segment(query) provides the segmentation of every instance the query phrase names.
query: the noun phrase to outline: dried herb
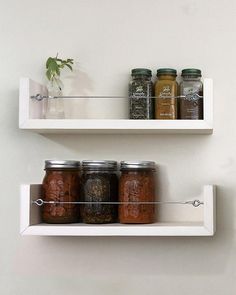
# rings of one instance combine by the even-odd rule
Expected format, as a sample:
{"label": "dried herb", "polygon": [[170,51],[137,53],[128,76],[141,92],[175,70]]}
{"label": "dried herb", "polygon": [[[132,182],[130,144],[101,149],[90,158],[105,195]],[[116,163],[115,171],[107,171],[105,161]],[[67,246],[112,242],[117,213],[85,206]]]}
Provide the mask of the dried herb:
{"label": "dried herb", "polygon": [[201,79],[201,71],[197,69],[184,69],[182,72],[183,81],[180,84],[180,107],[179,111],[180,119],[187,119],[196,120],[203,119],[203,85],[200,79]]}
{"label": "dried herb", "polygon": [[[81,180],[81,200],[85,202],[101,202],[118,201],[118,179],[115,173],[108,172],[106,173],[100,171],[96,172],[83,173]],[[83,223],[112,223],[117,221],[117,212],[118,210],[116,205],[98,204],[88,204],[80,206],[80,210]]]}
{"label": "dried herb", "polygon": [[154,109],[153,88],[153,84],[151,80],[151,71],[147,69],[133,69],[132,72],[132,80],[129,85],[130,112],[130,119],[153,119],[154,117]]}
{"label": "dried herb", "polygon": [[157,77],[158,79],[155,85],[156,107],[155,114],[156,112],[156,119],[169,120],[173,120],[177,119],[178,103],[177,97],[178,91],[178,85],[176,81],[176,77],[177,73],[175,69],[163,68],[157,70]]}

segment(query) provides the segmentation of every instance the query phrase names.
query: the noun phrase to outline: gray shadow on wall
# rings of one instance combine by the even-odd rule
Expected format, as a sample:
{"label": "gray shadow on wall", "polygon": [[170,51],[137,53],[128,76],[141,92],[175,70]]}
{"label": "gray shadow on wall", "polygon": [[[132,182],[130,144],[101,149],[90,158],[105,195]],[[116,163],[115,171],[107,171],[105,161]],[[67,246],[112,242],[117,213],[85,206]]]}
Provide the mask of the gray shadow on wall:
{"label": "gray shadow on wall", "polygon": [[91,93],[94,89],[94,82],[89,76],[87,73],[81,70],[78,64],[75,64],[75,66],[72,72],[69,74],[64,78],[67,84],[70,84],[70,92],[66,94],[69,95],[78,95],[85,96]]}
{"label": "gray shadow on wall", "polygon": [[[211,274],[224,274],[232,256],[235,234],[233,215],[235,201],[234,197],[235,189],[223,186],[217,186],[217,231],[214,237],[29,237],[37,240],[37,248],[42,250],[47,266],[60,269],[68,266],[69,272],[77,272],[77,265],[82,265],[86,273],[106,275],[111,268],[114,275],[134,275],[150,276],[154,274],[161,275],[189,276],[194,275],[203,276]],[[191,153],[197,153],[207,145],[209,140],[209,136],[183,135],[112,135],[112,142],[109,135],[97,135],[43,135],[48,139],[69,149],[81,159],[81,154],[85,158],[99,159],[104,158],[104,153],[109,158],[116,155],[115,160],[124,159],[124,155],[140,154],[143,160],[143,148],[140,144],[140,140],[150,143],[145,147],[145,156],[155,147],[164,143],[168,140],[168,146],[174,144],[176,148],[181,150],[181,141],[185,146],[191,141]],[[162,194],[163,184],[168,185],[168,179],[164,166],[159,169],[163,172],[157,180],[159,188],[158,193]],[[27,259],[29,264],[31,259]]]}
{"label": "gray shadow on wall", "polygon": [[[145,151],[148,156],[149,149],[152,151],[156,144],[157,149],[164,146],[166,152],[174,144],[183,145],[186,141],[186,148],[187,144],[191,143],[192,151],[193,154],[199,152],[199,148],[204,148],[204,146],[208,144],[209,138],[207,135],[193,135],[171,134],[160,135],[152,134],[99,134],[94,131],[94,134],[41,134],[46,138],[51,141],[61,145],[72,151],[76,152],[81,151],[82,154],[88,152],[96,152],[98,156],[101,151],[103,152],[105,151],[112,152],[112,146],[116,145],[118,154],[133,154],[139,152],[144,152],[143,148],[139,143],[145,143],[145,140],[148,143],[145,148]],[[104,151],[104,141],[106,143],[106,147]],[[112,136],[112,140],[108,139]],[[168,141],[168,144],[165,142]]]}
{"label": "gray shadow on wall", "polygon": [[[79,264],[86,273],[106,275],[112,267],[112,275],[121,275],[128,276],[131,274],[135,276],[139,275],[146,276],[159,275],[190,276],[194,275],[203,276],[213,274],[220,274],[225,273],[229,262],[229,257],[232,257],[231,252],[236,250],[232,249],[234,234],[233,222],[232,218],[233,214],[233,198],[231,189],[219,187],[217,193],[218,197],[217,214],[217,233],[212,237],[29,237],[37,240],[37,247],[44,256],[45,266],[43,267],[57,269],[68,267],[74,274]],[[31,260],[28,258],[28,264]]]}

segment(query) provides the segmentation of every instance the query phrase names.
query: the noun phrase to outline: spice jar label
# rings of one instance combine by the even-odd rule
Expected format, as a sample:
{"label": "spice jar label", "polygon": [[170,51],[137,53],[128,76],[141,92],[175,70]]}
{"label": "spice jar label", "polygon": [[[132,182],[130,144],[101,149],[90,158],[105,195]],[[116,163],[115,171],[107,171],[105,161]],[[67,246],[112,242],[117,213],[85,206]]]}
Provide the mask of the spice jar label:
{"label": "spice jar label", "polygon": [[159,95],[159,98],[164,98],[162,99],[166,98],[170,98],[171,96],[171,87],[169,85],[165,85],[164,87],[163,85],[163,88]]}
{"label": "spice jar label", "polygon": [[190,101],[197,101],[201,98],[203,97],[199,94],[199,90],[198,89],[190,88],[185,88],[184,91],[184,95],[183,99]]}

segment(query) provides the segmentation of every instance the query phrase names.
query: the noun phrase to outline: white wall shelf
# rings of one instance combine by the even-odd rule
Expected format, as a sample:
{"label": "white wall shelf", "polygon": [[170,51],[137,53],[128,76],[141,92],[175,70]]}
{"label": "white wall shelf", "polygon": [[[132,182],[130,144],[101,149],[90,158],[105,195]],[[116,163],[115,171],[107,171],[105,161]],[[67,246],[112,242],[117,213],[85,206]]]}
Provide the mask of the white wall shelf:
{"label": "white wall shelf", "polygon": [[216,228],[215,220],[216,214],[216,188],[212,185],[205,185],[203,191],[203,195],[198,198],[204,202],[203,209],[203,220],[196,222],[160,222],[152,224],[142,225],[127,225],[116,223],[118,224],[91,225],[79,223],[59,225],[57,224],[46,224],[41,222],[40,208],[31,202],[35,200],[41,195],[41,185],[21,185],[21,196],[20,231],[22,235],[58,236],[210,236],[214,235]]}
{"label": "white wall shelf", "polygon": [[20,78],[20,84],[19,121],[19,129],[30,130],[39,133],[62,133],[67,134],[71,133],[110,134],[146,134],[151,133],[172,134],[176,134],[180,133],[185,134],[211,134],[213,131],[213,83],[212,79],[204,79],[204,120],[139,120],[117,119],[42,119],[43,107],[43,102],[36,102],[29,97],[34,96],[37,94],[47,95],[46,87],[27,78]]}

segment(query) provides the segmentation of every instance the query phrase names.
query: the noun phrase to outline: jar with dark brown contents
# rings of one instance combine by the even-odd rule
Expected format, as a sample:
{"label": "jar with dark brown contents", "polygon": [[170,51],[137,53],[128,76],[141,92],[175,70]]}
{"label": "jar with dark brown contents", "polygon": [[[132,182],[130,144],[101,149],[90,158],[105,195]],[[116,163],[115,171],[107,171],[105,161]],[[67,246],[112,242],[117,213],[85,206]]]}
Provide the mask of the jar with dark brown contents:
{"label": "jar with dark brown contents", "polygon": [[197,120],[203,119],[203,84],[201,81],[201,70],[197,69],[183,69],[182,72],[183,81],[180,84],[180,102],[179,100],[180,107],[179,111],[180,119]]}
{"label": "jar with dark brown contents", "polygon": [[[83,204],[80,208],[83,223],[93,224],[112,223],[117,221],[118,210],[117,205],[113,204],[110,205],[109,202],[118,202],[118,186],[117,165],[117,161],[83,161],[82,164],[81,189],[81,200],[84,202],[88,202],[88,204]],[[99,204],[99,202],[108,202],[105,204]]]}
{"label": "jar with dark brown contents", "polygon": [[47,160],[45,163],[45,168],[46,174],[43,180],[43,200],[48,202],[49,201],[53,201],[57,203],[53,204],[44,204],[42,211],[42,218],[44,222],[49,223],[72,223],[78,221],[79,217],[78,205],[74,204],[60,204],[60,202],[75,202],[79,200],[79,172],[80,162],[76,161],[64,161]]}
{"label": "jar with dark brown contents", "polygon": [[[155,162],[149,161],[129,162],[121,161],[121,173],[119,189],[119,202],[155,202]],[[155,220],[155,208],[154,204],[120,204],[119,207],[119,217],[120,223],[153,223]]]}

